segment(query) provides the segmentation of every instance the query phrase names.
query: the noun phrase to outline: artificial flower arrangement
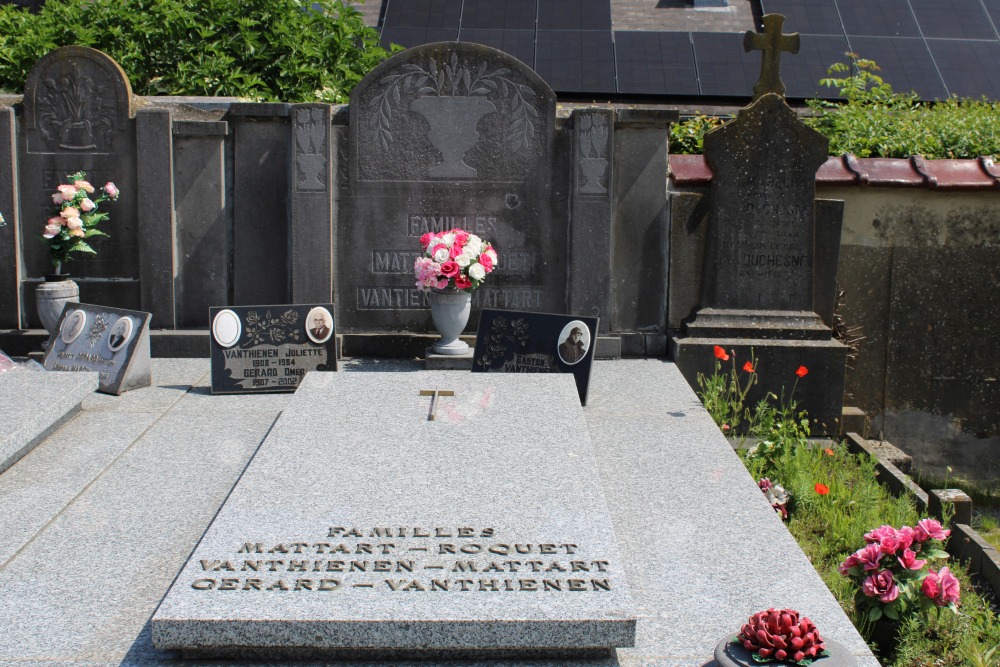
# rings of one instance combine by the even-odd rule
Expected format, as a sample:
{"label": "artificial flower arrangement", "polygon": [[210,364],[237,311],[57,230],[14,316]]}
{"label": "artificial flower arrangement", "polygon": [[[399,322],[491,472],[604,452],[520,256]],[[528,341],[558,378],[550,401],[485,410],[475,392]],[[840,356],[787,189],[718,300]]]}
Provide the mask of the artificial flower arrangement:
{"label": "artificial flower arrangement", "polygon": [[420,240],[425,255],[415,260],[414,271],[417,279],[416,286],[424,290],[453,288],[459,290],[474,290],[480,286],[488,274],[493,271],[498,260],[497,253],[489,242],[483,241],[480,237],[458,228],[444,232],[424,234]]}
{"label": "artificial flower arrangement", "polygon": [[771,507],[780,515],[783,521],[789,521],[789,507],[791,500],[791,494],[781,485],[771,481],[767,476],[758,481],[758,486],[764,494]]}
{"label": "artificial flower arrangement", "polygon": [[92,197],[96,190],[86,179],[86,172],[80,171],[68,176],[68,183],[59,185],[51,199],[59,208],[59,214],[47,220],[41,240],[48,244],[56,274],[61,273],[63,263],[70,261],[72,252],[80,252],[97,255],[95,251],[86,240],[95,236],[109,236],[97,228],[98,224],[110,218],[107,213],[98,212],[99,205],[107,200],[117,201],[119,192],[114,183],[109,182],[100,188],[100,195]]}
{"label": "artificial flower arrangement", "polygon": [[808,665],[817,659],[829,655],[824,642],[815,624],[808,617],[801,617],[798,611],[790,609],[778,610],[772,608],[752,615],[731,643],[738,644],[751,653],[754,661],[759,663],[780,662],[802,665]]}
{"label": "artificial flower arrangement", "polygon": [[955,612],[960,596],[959,582],[946,565],[937,570],[930,567],[931,562],[947,559],[948,555],[941,543],[951,534],[936,519],[924,518],[914,527],[904,526],[898,529],[885,525],[864,535],[866,546],[849,556],[838,568],[841,574],[852,579],[858,586],[855,603],[860,614],[872,621],[885,617],[896,620],[915,611],[925,612],[946,607]]}

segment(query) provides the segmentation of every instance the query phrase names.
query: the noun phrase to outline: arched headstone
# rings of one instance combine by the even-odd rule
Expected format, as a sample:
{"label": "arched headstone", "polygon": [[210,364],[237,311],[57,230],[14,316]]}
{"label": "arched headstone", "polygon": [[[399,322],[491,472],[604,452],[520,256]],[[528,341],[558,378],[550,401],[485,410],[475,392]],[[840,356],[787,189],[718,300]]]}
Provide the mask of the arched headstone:
{"label": "arched headstone", "polygon": [[[555,145],[555,94],[527,65],[496,49],[469,43],[448,42],[427,45],[397,54],[374,69],[354,90],[351,97],[348,160],[341,170],[336,248],[338,323],[345,332],[430,330],[430,317],[423,294],[414,286],[413,263],[420,251],[419,239],[425,232],[463,228],[493,243],[501,257],[498,268],[473,295],[473,306],[559,312],[566,309],[566,271],[568,208],[566,187],[554,184]],[[469,325],[473,330],[478,318],[474,312]]]}

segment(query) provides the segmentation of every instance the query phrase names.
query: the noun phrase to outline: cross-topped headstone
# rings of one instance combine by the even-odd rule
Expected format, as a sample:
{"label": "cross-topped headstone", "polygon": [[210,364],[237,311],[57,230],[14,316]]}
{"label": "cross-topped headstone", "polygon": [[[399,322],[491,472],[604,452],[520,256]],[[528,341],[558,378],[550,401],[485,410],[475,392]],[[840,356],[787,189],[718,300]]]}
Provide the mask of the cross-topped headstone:
{"label": "cross-topped headstone", "polygon": [[775,93],[783,96],[786,88],[780,78],[780,51],[787,51],[794,54],[798,52],[800,47],[799,33],[787,34],[782,34],[782,27],[785,16],[778,14],[769,14],[762,17],[764,33],[756,33],[748,30],[744,36],[744,48],[746,52],[753,50],[762,50],[761,71],[760,78],[753,88],[755,100],[768,93]]}

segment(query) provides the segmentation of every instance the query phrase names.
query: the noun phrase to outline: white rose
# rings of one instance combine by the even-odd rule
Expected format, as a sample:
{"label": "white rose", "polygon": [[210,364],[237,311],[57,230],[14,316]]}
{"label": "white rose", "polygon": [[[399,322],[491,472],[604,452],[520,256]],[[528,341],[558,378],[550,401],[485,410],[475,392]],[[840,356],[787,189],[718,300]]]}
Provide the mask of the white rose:
{"label": "white rose", "polygon": [[454,243],[455,239],[455,235],[452,233],[447,233],[440,239],[448,248],[452,247]]}
{"label": "white rose", "polygon": [[453,260],[459,265],[457,266],[464,268],[469,266],[471,262],[471,258],[466,255],[462,253]]}
{"label": "white rose", "polygon": [[484,279],[486,272],[482,265],[478,263],[475,263],[468,268],[468,274],[469,278],[473,280],[480,281]]}
{"label": "white rose", "polygon": [[463,249],[464,252],[468,252],[473,257],[478,256],[482,248],[482,242],[480,238],[474,235],[470,235],[469,239]]}
{"label": "white rose", "polygon": [[447,248],[439,247],[433,255],[433,259],[437,262],[442,263],[448,260],[450,254]]}

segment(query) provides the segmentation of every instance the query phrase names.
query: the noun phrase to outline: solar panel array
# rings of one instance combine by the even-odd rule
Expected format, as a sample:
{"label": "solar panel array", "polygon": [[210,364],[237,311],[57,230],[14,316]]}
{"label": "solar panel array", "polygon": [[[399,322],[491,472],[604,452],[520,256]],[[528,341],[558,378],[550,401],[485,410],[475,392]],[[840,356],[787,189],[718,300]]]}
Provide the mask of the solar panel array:
{"label": "solar panel array", "polygon": [[[408,47],[439,41],[471,41],[502,49],[528,64],[560,95],[700,97],[748,98],[759,76],[760,52],[744,53],[741,32],[613,31],[610,0],[384,0],[381,33],[383,46],[395,43]],[[834,97],[836,92],[818,85],[833,62],[846,62],[847,51],[877,62],[885,79],[898,91],[914,90],[925,100],[954,95],[1000,99],[1000,0],[755,0],[764,12],[785,15],[783,33],[799,32],[802,44],[798,54],[781,53],[781,75],[789,98]]]}

